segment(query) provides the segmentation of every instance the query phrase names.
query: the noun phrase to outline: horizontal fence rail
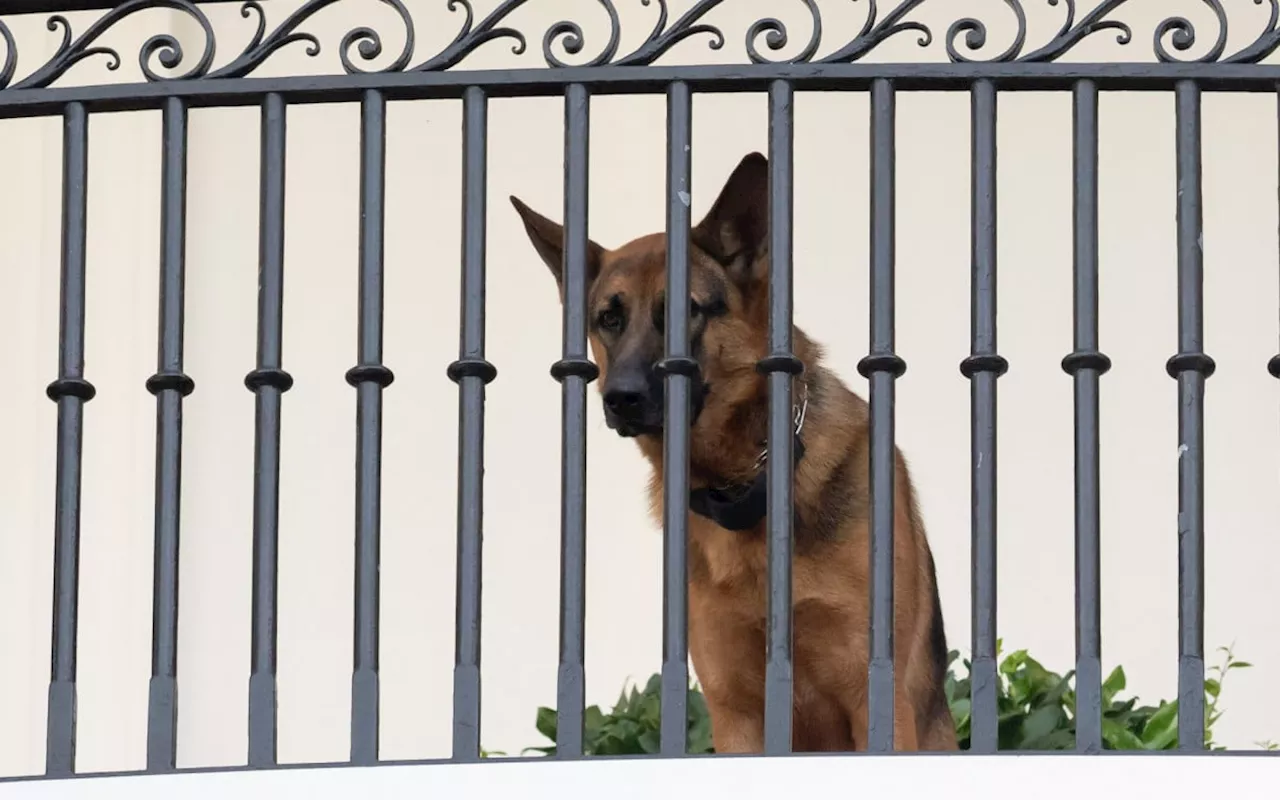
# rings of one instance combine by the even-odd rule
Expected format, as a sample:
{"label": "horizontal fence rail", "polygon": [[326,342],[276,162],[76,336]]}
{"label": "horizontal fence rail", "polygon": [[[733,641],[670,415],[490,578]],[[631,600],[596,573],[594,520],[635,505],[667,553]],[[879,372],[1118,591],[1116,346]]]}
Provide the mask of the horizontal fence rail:
{"label": "horizontal fence rail", "polygon": [[[1100,384],[1111,365],[1099,337],[1099,96],[1107,90],[1168,91],[1176,108],[1177,339],[1166,367],[1178,400],[1178,748],[1204,751],[1205,387],[1216,366],[1205,350],[1201,99],[1205,92],[1280,92],[1280,65],[1260,63],[1280,46],[1280,3],[1270,0],[1271,22],[1254,40],[1227,51],[1228,4],[1209,0],[1195,10],[1217,20],[1216,42],[1181,15],[1158,19],[1146,61],[1058,64],[1090,35],[1109,30],[1125,53],[1142,48],[1123,12],[1137,3],[1109,0],[1084,13],[1064,2],[1056,36],[1033,49],[1022,1],[1004,1],[1016,29],[1006,51],[985,44],[987,27],[956,0],[951,24],[937,33],[911,17],[924,0],[904,0],[888,11],[868,2],[859,35],[833,45],[816,0],[796,4],[810,15],[810,39],[786,59],[787,25],[769,17],[749,23],[744,41],[749,64],[655,66],[655,61],[692,36],[723,46],[727,36],[710,21],[721,0],[699,0],[673,22],[657,0],[658,23],[640,45],[621,53],[619,5],[598,0],[610,26],[593,57],[580,24],[566,19],[544,29],[541,67],[459,69],[484,43],[503,38],[521,52],[530,39],[507,20],[525,0],[505,0],[483,14],[465,0],[447,3],[461,29],[443,51],[418,53],[416,33],[430,25],[397,0],[384,2],[402,26],[397,37],[353,24],[337,48],[343,74],[258,77],[256,73],[289,43],[321,44],[304,25],[334,1],[310,0],[283,14],[268,1],[234,6],[260,29],[243,48],[218,46],[221,33],[201,4],[179,0],[123,2],[15,2],[0,11],[0,119],[62,117],[62,236],[58,365],[46,395],[57,404],[52,643],[47,721],[46,776],[74,777],[83,440],[87,404],[97,393],[86,371],[87,224],[90,116],[111,111],[160,109],[162,117],[158,351],[156,372],[144,383],[156,404],[153,629],[145,771],[178,770],[178,616],[184,399],[197,388],[183,357],[189,111],[201,107],[258,106],[261,150],[256,362],[243,381],[254,397],[251,652],[248,674],[247,768],[276,768],[281,450],[284,396],[294,384],[283,359],[286,125],[289,106],[325,101],[360,104],[356,362],[344,375],[355,391],[355,488],[352,669],[349,764],[378,765],[383,396],[395,377],[383,360],[388,102],[436,97],[462,100],[461,305],[458,358],[442,368],[457,386],[456,593],[451,762],[481,760],[481,655],[486,391],[499,373],[486,356],[486,220],[490,102],[495,98],[560,96],[564,105],[561,353],[549,373],[561,386],[559,638],[556,690],[557,759],[589,756],[586,707],[587,412],[601,368],[591,357],[590,127],[592,98],[613,93],[666,96],[663,350],[651,368],[662,379],[666,427],[662,439],[662,633],[660,757],[687,756],[690,629],[692,434],[701,376],[690,295],[695,265],[690,204],[694,94],[755,91],[768,96],[767,350],[756,366],[767,388],[764,537],[766,549],[761,751],[775,757],[794,751],[798,651],[794,639],[797,466],[810,375],[793,334],[795,98],[817,90],[869,93],[869,352],[856,364],[869,393],[868,611],[865,751],[893,752],[903,728],[895,597],[898,520],[906,514],[895,453],[895,391],[908,366],[895,346],[896,109],[902,93],[934,89],[968,93],[971,120],[970,341],[959,371],[970,387],[972,754],[1000,753],[997,647],[997,384],[1011,366],[997,348],[997,122],[1002,92],[1067,91],[1072,101],[1073,350],[1060,363],[1074,391],[1075,750],[1102,752]],[[98,38],[137,12],[162,9],[195,32],[195,46],[160,28],[137,53],[143,81],[95,85],[69,84],[88,57],[123,58]],[[939,43],[946,59],[937,63],[872,63],[866,58],[898,35]],[[23,14],[49,14],[47,30],[65,34],[53,55],[42,61],[12,22]],[[1259,368],[1280,379],[1280,352]]]}

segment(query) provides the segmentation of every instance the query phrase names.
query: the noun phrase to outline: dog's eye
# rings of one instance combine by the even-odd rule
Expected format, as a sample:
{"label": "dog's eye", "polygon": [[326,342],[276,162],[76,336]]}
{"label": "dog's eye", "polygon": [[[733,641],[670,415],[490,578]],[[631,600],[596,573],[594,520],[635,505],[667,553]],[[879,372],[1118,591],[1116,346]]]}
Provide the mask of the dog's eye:
{"label": "dog's eye", "polygon": [[[656,329],[660,330],[664,330],[665,324],[665,303],[655,306],[653,314],[653,323]],[[700,315],[705,313],[705,309],[701,306],[691,297],[689,301],[689,313],[690,319],[697,319]]]}
{"label": "dog's eye", "polygon": [[621,328],[622,320],[622,316],[619,310],[615,308],[608,308],[601,312],[597,319],[597,324],[600,329],[611,332],[616,331]]}
{"label": "dog's eye", "polygon": [[705,307],[699,306],[697,311],[707,317],[713,317],[722,314],[727,308],[723,299],[719,297],[713,297]]}

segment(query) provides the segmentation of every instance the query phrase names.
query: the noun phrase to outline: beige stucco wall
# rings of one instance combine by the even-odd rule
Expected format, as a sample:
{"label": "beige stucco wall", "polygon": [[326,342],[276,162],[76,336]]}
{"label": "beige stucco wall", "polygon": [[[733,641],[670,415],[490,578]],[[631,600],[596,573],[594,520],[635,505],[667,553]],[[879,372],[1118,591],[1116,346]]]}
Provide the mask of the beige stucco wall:
{"label": "beige stucco wall", "polygon": [[[457,354],[461,114],[459,102],[396,102],[389,107],[385,359],[398,378],[385,394],[382,590],[382,757],[447,756],[451,697],[457,392],[443,370]],[[280,594],[280,758],[285,761],[343,760],[348,750],[355,397],[342,375],[355,361],[359,107],[290,107],[284,364],[297,381],[284,400]],[[87,377],[99,388],[85,419],[78,765],[84,771],[143,767],[149,653],[155,405],[142,383],[155,370],[160,112],[93,115],[90,130]],[[241,381],[255,361],[258,121],[253,108],[191,112],[185,368],[198,385],[185,404],[181,576],[179,763],[185,766],[245,761],[254,402]],[[1206,645],[1230,645],[1257,667],[1230,676],[1217,738],[1235,748],[1280,735],[1280,641],[1272,619],[1280,552],[1275,500],[1280,464],[1277,387],[1262,367],[1277,348],[1276,98],[1238,95],[1204,99],[1206,344],[1219,366],[1207,389]],[[559,389],[546,370],[560,354],[560,311],[552,284],[505,199],[512,192],[558,219],[562,200],[562,103],[555,98],[490,103],[487,357],[500,368],[488,396],[485,547],[483,744],[510,752],[538,743],[534,707],[554,703],[557,648]],[[1172,96],[1105,93],[1102,99],[1102,344],[1116,365],[1102,383],[1104,667],[1122,663],[1143,700],[1174,696],[1176,685],[1176,389],[1163,368],[1176,343]],[[999,629],[1008,649],[1024,647],[1060,671],[1073,660],[1072,388],[1058,363],[1071,346],[1071,97],[1024,93],[1000,96],[1000,349],[1013,366],[1000,383]],[[50,618],[55,408],[43,388],[55,376],[58,320],[60,122],[49,120],[0,121],[0,737],[0,775],[42,771]],[[898,389],[898,438],[913,466],[938,564],[949,642],[967,652],[969,641],[969,387],[957,371],[969,338],[968,97],[929,93],[898,97],[898,349],[910,366]],[[867,350],[867,96],[803,93],[796,102],[795,317],[855,389],[866,390],[853,365]],[[593,390],[589,417],[587,700],[609,705],[623,683],[658,670],[661,650],[660,533],[646,516],[641,456],[604,426]],[[590,235],[607,246],[663,226],[664,99],[597,97],[592,104]],[[739,157],[767,145],[764,96],[695,97],[693,213],[700,216]],[[402,44],[392,16],[374,3],[346,2],[308,23],[326,45],[321,59],[307,60],[297,45],[274,58],[265,73],[333,70],[340,33],[368,19],[386,31],[384,62]],[[730,40],[719,53],[687,41],[667,61],[740,60],[742,31],[768,12],[793,24],[791,52],[809,35],[802,3],[732,2],[713,13]],[[530,32],[530,52],[518,59],[494,42],[469,65],[537,64],[544,25],[563,16],[583,21],[589,53],[604,40],[596,5],[532,3],[510,23]],[[116,74],[86,61],[70,81],[137,80],[136,46],[175,17],[151,11],[111,32],[126,61]],[[1074,58],[1146,58],[1158,3],[1131,3],[1136,44],[1119,50],[1108,32],[1089,40]],[[451,39],[457,20],[441,3],[417,2],[420,54]],[[56,41],[39,19],[17,19],[23,75]],[[219,65],[246,40],[252,26],[227,5],[208,12],[221,32]],[[991,21],[990,54],[1009,42],[1004,3],[973,0],[963,10]],[[853,35],[865,5],[823,2],[831,39]],[[1029,2],[1030,41],[1044,42],[1059,25],[1061,9]],[[653,9],[622,2],[626,52],[652,24]],[[879,59],[940,59],[940,42],[921,52],[909,33],[882,49]],[[914,15],[941,33],[962,8],[934,2]],[[1265,20],[1265,10],[1240,2],[1237,47]],[[1211,16],[1185,2],[1205,39],[1216,36]]]}

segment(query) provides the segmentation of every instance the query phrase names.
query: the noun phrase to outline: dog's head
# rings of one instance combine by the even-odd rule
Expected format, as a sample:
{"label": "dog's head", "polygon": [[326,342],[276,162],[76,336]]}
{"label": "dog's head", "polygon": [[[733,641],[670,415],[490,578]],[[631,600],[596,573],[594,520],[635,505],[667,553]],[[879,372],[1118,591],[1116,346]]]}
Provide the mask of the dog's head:
{"label": "dog's head", "polygon": [[[707,215],[691,231],[690,259],[690,339],[692,355],[700,364],[700,385],[693,386],[693,423],[710,416],[722,427],[740,404],[758,395],[764,383],[754,367],[767,349],[768,161],[759,153],[750,153],[736,166]],[[655,368],[665,352],[666,235],[661,232],[643,236],[612,250],[587,241],[587,328],[592,353],[601,373],[599,381],[607,424],[624,437],[660,435],[664,425],[664,380]],[[552,272],[563,300],[563,228],[511,197],[535,249]]]}

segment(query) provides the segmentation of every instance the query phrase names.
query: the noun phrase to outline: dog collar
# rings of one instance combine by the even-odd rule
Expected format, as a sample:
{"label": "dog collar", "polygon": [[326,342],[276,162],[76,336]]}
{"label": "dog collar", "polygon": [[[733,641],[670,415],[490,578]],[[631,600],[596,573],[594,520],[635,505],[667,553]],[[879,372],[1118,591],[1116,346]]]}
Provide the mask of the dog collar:
{"label": "dog collar", "polygon": [[[704,487],[690,491],[689,507],[691,511],[709,519],[727,530],[742,531],[754,528],[767,515],[768,473],[763,469],[768,457],[767,444],[756,460],[754,467],[756,474],[750,481],[721,487]],[[807,384],[802,384],[802,401],[793,411],[794,428],[793,433],[793,464],[798,464],[804,455],[805,449],[800,433],[804,422],[808,400]]]}

